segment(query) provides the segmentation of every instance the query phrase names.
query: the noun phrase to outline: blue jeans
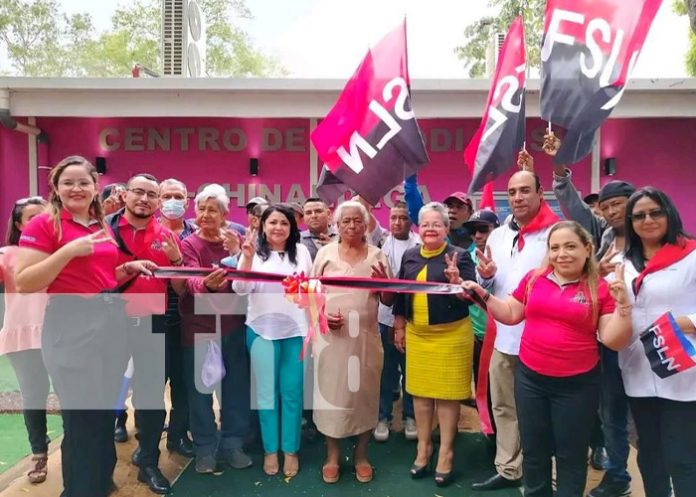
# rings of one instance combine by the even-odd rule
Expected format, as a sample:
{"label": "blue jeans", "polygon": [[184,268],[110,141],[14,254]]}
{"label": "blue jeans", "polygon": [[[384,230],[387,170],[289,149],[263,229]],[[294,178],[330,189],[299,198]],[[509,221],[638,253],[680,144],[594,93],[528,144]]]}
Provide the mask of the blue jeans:
{"label": "blue jeans", "polygon": [[405,355],[397,350],[389,340],[392,328],[380,323],[379,326],[384,353],[384,363],[381,376],[379,416],[379,420],[392,420],[393,400],[394,391],[398,388],[400,379],[399,368],[403,377],[402,385],[403,405],[402,419],[415,418],[413,404],[413,399],[411,395],[407,393],[405,388],[406,379]]}
{"label": "blue jeans", "polygon": [[[197,457],[215,455],[219,447],[221,451],[241,448],[250,424],[250,389],[249,364],[245,341],[245,331],[243,326],[230,334],[221,338],[219,343],[226,372],[221,382],[208,388],[203,385],[201,379],[201,370],[208,346],[201,342],[197,347],[183,346],[184,374],[188,392],[190,428],[193,438],[195,452]],[[221,410],[220,417],[221,425],[219,434],[215,419],[212,394],[215,390]]]}
{"label": "blue jeans", "polygon": [[618,353],[601,345],[601,364],[602,368],[600,413],[606,448],[609,458],[609,466],[604,477],[604,481],[630,483],[631,478],[627,470],[627,461],[629,453],[628,426],[628,399],[625,392],[620,369],[618,363]]}
{"label": "blue jeans", "polygon": [[298,453],[300,446],[303,399],[303,362],[301,358],[304,337],[296,337],[274,340],[268,340],[256,334],[252,328],[246,327],[246,340],[250,353],[253,376],[255,381],[257,406],[265,454],[275,453],[281,448],[284,453]]}

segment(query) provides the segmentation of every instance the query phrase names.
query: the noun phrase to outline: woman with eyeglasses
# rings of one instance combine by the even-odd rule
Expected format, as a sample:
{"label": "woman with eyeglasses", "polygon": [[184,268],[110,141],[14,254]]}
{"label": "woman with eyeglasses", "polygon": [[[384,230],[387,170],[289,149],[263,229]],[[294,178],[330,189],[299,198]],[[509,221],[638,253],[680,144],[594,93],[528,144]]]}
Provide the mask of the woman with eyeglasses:
{"label": "woman with eyeglasses", "polygon": [[98,192],[98,175],[94,166],[81,156],[69,156],[52,168],[49,178],[51,188],[48,212],[35,216],[24,228],[20,236],[15,273],[17,291],[23,293],[47,291],[49,298],[42,331],[42,350],[45,365],[61,404],[64,434],[61,448],[64,497],[105,497],[113,488],[112,474],[117,460],[113,436],[114,408],[117,402],[122,376],[127,364],[126,324],[123,302],[111,295],[119,281],[143,273],[150,274],[153,265],[147,261],[131,261],[117,267],[119,250],[106,228]]}
{"label": "woman with eyeglasses", "polygon": [[[445,487],[453,481],[454,444],[460,412],[460,401],[471,397],[472,357],[474,340],[468,302],[455,295],[398,294],[394,304],[394,346],[406,355],[406,389],[413,397],[418,442],[416,457],[410,471],[411,478],[421,478],[428,473],[433,451],[432,434],[433,418],[437,414],[440,430],[440,444],[434,478],[436,485]],[[447,242],[450,220],[447,209],[443,204],[431,202],[420,209],[418,224],[422,246],[409,249],[403,255],[399,279],[459,284],[464,280],[476,280],[475,267],[468,252]]]}
{"label": "woman with eyeglasses", "polygon": [[33,467],[27,474],[28,480],[34,484],[42,483],[47,478],[47,453],[49,440],[47,436],[46,403],[49,392],[49,380],[41,353],[41,335],[47,298],[46,293],[18,294],[14,277],[20,235],[27,223],[46,209],[46,201],[40,197],[28,197],[15,202],[8,225],[5,247],[0,248],[0,281],[5,285],[5,311],[3,325],[0,331],[0,355],[6,355],[17,377],[22,397],[24,419],[32,452]]}
{"label": "woman with eyeglasses", "polygon": [[[364,483],[371,482],[374,470],[368,459],[368,444],[379,417],[380,382],[383,363],[383,350],[377,319],[379,301],[391,306],[392,295],[383,292],[327,287],[326,314],[330,331],[325,335],[315,337],[312,354],[316,379],[314,393],[314,420],[318,430],[326,436],[327,456],[322,469],[322,478],[327,484],[339,481],[341,456],[340,439],[357,437],[352,461],[357,481]],[[337,207],[335,217],[339,235],[338,243],[331,243],[319,249],[310,274],[315,277],[326,276],[391,278],[391,269],[383,252],[367,242],[366,234],[369,222],[369,213],[362,203],[348,200]]]}
{"label": "woman with eyeglasses", "polygon": [[[670,311],[692,347],[696,346],[696,242],[685,234],[679,213],[670,198],[663,192],[651,187],[645,187],[632,194],[627,205],[625,263],[624,277],[632,307],[632,335],[629,346],[619,352],[619,361],[626,391],[638,434],[638,463],[647,497],[668,497],[673,489],[675,497],[693,496],[696,488],[696,367],[662,378],[652,370],[640,337],[661,315]],[[658,343],[656,347],[668,347]]]}
{"label": "woman with eyeglasses", "polygon": [[[283,450],[283,474],[287,477],[295,477],[299,470],[298,454],[300,446],[303,400],[303,345],[308,326],[305,311],[285,298],[281,283],[270,282],[235,280],[232,288],[239,294],[250,296],[246,321],[246,341],[250,354],[252,371],[256,386],[256,395],[264,452],[263,472],[272,477],[279,472],[278,450]],[[308,249],[300,243],[300,235],[294,211],[288,206],[278,204],[267,206],[260,219],[261,232],[250,231],[242,246],[242,255],[237,268],[241,270],[290,275],[297,273],[309,274],[312,262]]]}

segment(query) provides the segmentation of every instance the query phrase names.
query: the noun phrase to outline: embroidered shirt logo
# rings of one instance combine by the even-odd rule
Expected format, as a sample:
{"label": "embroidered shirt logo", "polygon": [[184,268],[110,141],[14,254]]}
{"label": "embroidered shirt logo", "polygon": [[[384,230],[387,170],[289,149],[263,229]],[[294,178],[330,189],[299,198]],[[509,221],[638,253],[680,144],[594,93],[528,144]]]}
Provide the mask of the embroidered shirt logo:
{"label": "embroidered shirt logo", "polygon": [[585,304],[587,303],[587,299],[585,295],[582,291],[578,291],[574,297],[572,301],[581,304]]}

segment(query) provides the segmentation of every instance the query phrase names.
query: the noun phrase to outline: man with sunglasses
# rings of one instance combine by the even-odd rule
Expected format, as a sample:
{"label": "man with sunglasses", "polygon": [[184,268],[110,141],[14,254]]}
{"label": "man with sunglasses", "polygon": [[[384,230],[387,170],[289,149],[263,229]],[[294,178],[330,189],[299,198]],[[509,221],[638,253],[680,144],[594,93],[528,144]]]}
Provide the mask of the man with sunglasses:
{"label": "man with sunglasses", "polygon": [[[478,261],[477,250],[484,254],[486,243],[492,231],[500,226],[500,222],[498,217],[495,212],[487,209],[474,211],[469,220],[462,225],[471,235],[473,239],[473,243],[467,249],[475,265],[478,265]],[[472,305],[469,308],[475,338],[474,345],[474,361],[473,366],[474,382],[476,385],[480,360],[487,323],[487,314],[481,307]],[[472,405],[467,402],[467,405],[475,406],[475,401]]]}

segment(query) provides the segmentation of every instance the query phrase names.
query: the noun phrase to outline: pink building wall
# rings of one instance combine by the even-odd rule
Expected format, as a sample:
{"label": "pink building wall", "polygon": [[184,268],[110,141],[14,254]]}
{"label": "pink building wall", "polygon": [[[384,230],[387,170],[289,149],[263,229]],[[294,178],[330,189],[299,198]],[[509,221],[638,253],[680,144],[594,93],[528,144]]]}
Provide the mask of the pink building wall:
{"label": "pink building wall", "polygon": [[[40,166],[52,165],[67,155],[83,155],[93,162],[98,155],[106,159],[107,171],[101,181],[102,185],[117,181],[125,181],[136,172],[150,172],[160,179],[174,177],[185,182],[193,193],[209,182],[220,182],[229,188],[232,199],[231,219],[244,223],[245,217],[243,207],[248,199],[259,194],[270,195],[282,201],[302,201],[311,194],[309,164],[310,160],[309,121],[304,119],[149,118],[38,118],[36,124],[48,134],[50,143],[40,151]],[[617,159],[617,179],[625,179],[639,185],[650,184],[664,189],[674,198],[690,231],[696,231],[696,212],[692,213],[688,202],[689,186],[695,184],[684,171],[696,153],[696,119],[615,119],[606,123],[602,129],[601,158],[613,157]],[[426,200],[441,200],[454,190],[466,190],[471,177],[462,159],[463,151],[479,123],[478,119],[421,119],[420,123],[431,161],[419,176],[419,183],[425,188]],[[0,128],[0,213],[3,229],[13,201],[28,194],[27,152],[27,136]],[[527,119],[527,147],[536,158],[536,169],[546,190],[551,191],[552,164],[540,147],[546,123],[538,119]],[[574,166],[574,184],[585,194],[590,190],[590,158]],[[397,189],[377,207],[377,215],[384,223],[389,204],[400,196]],[[40,169],[38,175],[39,193],[47,195],[47,170]],[[260,160],[259,176],[249,176],[249,160],[252,156]],[[510,172],[496,181],[495,190],[504,196]],[[602,185],[611,178],[601,175]]]}

